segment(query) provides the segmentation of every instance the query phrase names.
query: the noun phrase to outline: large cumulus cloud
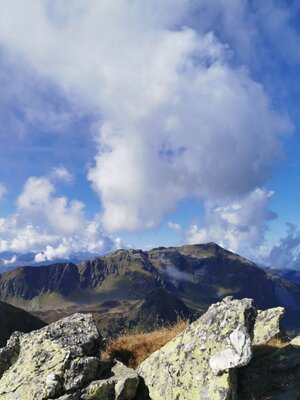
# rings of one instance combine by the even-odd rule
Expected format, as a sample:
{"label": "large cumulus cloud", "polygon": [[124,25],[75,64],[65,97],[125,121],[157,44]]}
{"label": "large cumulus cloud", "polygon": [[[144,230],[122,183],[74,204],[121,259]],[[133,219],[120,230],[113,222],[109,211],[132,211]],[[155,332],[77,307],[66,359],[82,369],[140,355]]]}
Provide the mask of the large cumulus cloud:
{"label": "large cumulus cloud", "polygon": [[[96,146],[94,163],[87,176],[102,202],[101,224],[107,232],[132,231],[155,226],[167,215],[173,212],[182,200],[192,197],[200,198],[213,209],[220,204],[227,211],[230,203],[259,192],[271,174],[273,163],[281,154],[280,135],[291,130],[291,124],[286,116],[273,109],[271,101],[262,84],[255,81],[247,67],[239,64],[238,59],[246,62],[253,53],[251,38],[256,40],[253,25],[248,19],[244,25],[246,34],[234,36],[230,30],[230,11],[233,7],[240,25],[235,28],[239,32],[247,13],[237,3],[221,1],[213,2],[198,1],[199,22],[191,16],[191,2],[184,0],[169,0],[146,2],[121,0],[114,2],[107,0],[98,1],[55,2],[32,0],[22,3],[12,0],[3,4],[0,20],[0,43],[12,54],[59,84],[66,96],[78,105],[88,105],[99,114],[99,129],[95,136]],[[56,206],[66,212],[65,218],[75,210],[80,219],[80,205],[73,203],[66,209],[64,201],[58,198]],[[223,28],[214,30],[216,18],[221,19]],[[257,223],[258,230],[270,216],[261,214],[263,221]],[[250,51],[239,58],[238,53],[247,45]],[[19,205],[30,210],[31,205],[21,200]],[[287,22],[283,17],[280,27]]]}

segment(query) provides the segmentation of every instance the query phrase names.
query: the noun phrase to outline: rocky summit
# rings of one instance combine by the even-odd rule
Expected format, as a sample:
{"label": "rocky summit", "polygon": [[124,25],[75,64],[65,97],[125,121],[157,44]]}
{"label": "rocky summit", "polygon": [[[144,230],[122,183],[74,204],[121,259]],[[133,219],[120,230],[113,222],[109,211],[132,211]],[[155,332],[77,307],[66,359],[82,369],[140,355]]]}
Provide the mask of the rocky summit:
{"label": "rocky summit", "polygon": [[[162,400],[251,400],[255,399],[296,400],[300,398],[300,336],[288,341],[280,325],[284,310],[280,308],[271,309],[263,311],[257,310],[252,299],[247,298],[239,300],[228,297],[222,301],[212,305],[207,312],[171,341],[151,355],[135,370],[128,368],[119,361],[105,362],[99,359],[99,350],[103,348],[104,342],[91,315],[87,314],[76,314],[31,333],[14,333],[7,342],[6,346],[0,349],[0,400]],[[274,340],[281,344],[274,346]]]}

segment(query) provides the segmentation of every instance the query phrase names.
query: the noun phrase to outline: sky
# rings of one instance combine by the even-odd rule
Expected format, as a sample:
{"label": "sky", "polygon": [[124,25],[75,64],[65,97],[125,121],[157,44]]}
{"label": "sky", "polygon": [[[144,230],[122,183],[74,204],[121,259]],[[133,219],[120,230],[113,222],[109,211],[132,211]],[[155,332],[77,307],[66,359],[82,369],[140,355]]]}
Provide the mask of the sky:
{"label": "sky", "polygon": [[33,262],[38,263],[70,258],[75,255],[103,254],[121,247],[144,248],[200,243],[212,241],[261,263],[277,268],[300,268],[300,116],[300,6],[297,0],[114,0],[25,0],[0,0],[0,266],[16,265],[22,254],[33,253]]}

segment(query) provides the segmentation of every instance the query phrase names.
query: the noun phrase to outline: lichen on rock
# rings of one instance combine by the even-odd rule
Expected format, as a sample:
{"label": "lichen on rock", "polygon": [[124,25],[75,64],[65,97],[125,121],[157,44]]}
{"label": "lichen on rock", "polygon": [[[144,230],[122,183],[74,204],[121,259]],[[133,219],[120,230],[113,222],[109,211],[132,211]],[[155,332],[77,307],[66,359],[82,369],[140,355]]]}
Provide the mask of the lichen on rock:
{"label": "lichen on rock", "polygon": [[247,365],[250,361],[252,357],[252,352],[251,337],[245,326],[239,326],[230,334],[227,341],[228,345],[225,349],[217,353],[209,359],[209,364],[213,372],[218,375],[227,370],[232,368],[241,367]]}
{"label": "lichen on rock", "polygon": [[276,338],[280,338],[284,336],[284,332],[281,326],[280,327],[280,322],[285,313],[285,309],[282,307],[277,307],[262,311],[258,310],[257,316],[255,322],[254,330],[253,345],[264,345],[268,343],[271,339]]}
{"label": "lichen on rock", "polygon": [[[19,351],[15,361],[4,373],[0,381],[0,400],[7,400],[39,400],[60,397],[70,390],[75,392],[79,388],[97,376],[100,361],[95,356],[101,339],[91,315],[75,314],[37,331],[21,335],[19,339]],[[1,352],[7,351],[11,343],[9,343]]]}
{"label": "lichen on rock", "polygon": [[[161,349],[154,353],[139,366],[138,372],[143,377],[148,388],[151,399],[156,400],[166,399],[171,400],[188,400],[192,399],[207,400],[232,400],[236,398],[235,372],[234,368],[251,360],[251,336],[256,315],[256,309],[251,299],[235,300],[229,297],[220,302],[212,305],[204,315],[183,332]],[[230,359],[220,375],[216,376],[210,364],[215,357],[230,349]],[[237,353],[227,338],[232,337],[244,337],[241,341],[243,349],[239,349],[242,357],[235,358]]]}
{"label": "lichen on rock", "polygon": [[111,368],[112,376],[105,380],[101,380],[92,382],[86,389],[82,396],[82,400],[129,400],[134,399],[136,395],[139,382],[139,377],[137,373],[132,369],[127,367],[121,363],[117,361],[115,365]]}
{"label": "lichen on rock", "polygon": [[252,345],[261,346],[268,345],[271,339],[277,338],[282,332],[279,322],[285,310],[281,307],[258,312],[251,299],[234,300],[231,296],[211,306],[206,313],[158,351],[154,353],[140,365],[136,371],[127,367],[118,361],[105,363],[99,359],[99,348],[103,343],[91,314],[75,314],[34,332],[22,334],[17,332],[13,334],[4,348],[0,349],[0,400],[163,400],[249,400],[269,396],[275,400],[300,399],[300,337],[295,338],[283,348],[252,358]]}

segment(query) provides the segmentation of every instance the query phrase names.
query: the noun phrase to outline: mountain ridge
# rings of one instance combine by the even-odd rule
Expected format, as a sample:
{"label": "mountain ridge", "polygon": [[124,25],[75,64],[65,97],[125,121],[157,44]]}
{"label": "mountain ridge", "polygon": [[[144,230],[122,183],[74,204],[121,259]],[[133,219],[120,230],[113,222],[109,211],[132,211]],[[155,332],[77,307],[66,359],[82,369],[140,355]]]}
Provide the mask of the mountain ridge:
{"label": "mountain ridge", "polygon": [[[299,286],[265,271],[252,262],[212,242],[206,244],[186,245],[178,247],[157,247],[147,251],[128,249],[117,250],[109,254],[79,263],[62,263],[38,267],[25,266],[0,275],[0,300],[13,304],[44,318],[46,322],[51,322],[61,315],[65,316],[76,311],[92,311],[98,315],[97,319],[105,325],[108,319],[116,329],[116,322],[112,323],[114,316],[127,326],[138,325],[147,313],[146,305],[151,292],[168,299],[169,310],[164,310],[164,319],[168,322],[167,314],[172,314],[176,303],[186,318],[189,309],[191,315],[202,313],[213,303],[229,295],[239,298],[247,297],[254,298],[258,307],[262,309],[278,306],[283,306],[287,308],[286,324],[291,327],[296,317],[300,322],[300,290]],[[108,307],[102,305],[108,302],[116,306]],[[155,307],[159,315],[159,300]],[[154,311],[152,311],[154,325]]]}

